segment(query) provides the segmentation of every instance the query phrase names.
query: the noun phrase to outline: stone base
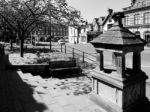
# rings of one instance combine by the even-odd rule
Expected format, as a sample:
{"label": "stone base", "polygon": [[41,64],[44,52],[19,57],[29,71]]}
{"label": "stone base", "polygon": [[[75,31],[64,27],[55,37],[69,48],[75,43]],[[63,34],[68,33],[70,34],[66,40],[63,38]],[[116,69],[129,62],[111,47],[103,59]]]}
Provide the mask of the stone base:
{"label": "stone base", "polygon": [[[145,91],[146,86],[145,84],[147,77],[145,74],[141,74],[144,72],[138,73],[140,74],[131,75],[130,77],[126,78],[118,77],[117,75],[113,74],[107,74],[101,71],[96,71],[96,70],[91,72],[92,77],[93,81],[93,92],[97,97],[93,98],[98,102],[100,102],[101,105],[105,107],[108,112],[132,112],[134,108],[140,107],[136,105],[143,104],[140,102],[146,102],[142,99],[145,99],[146,94],[145,93],[146,89]],[[109,111],[109,109],[112,110],[114,111]]]}
{"label": "stone base", "polygon": [[96,93],[92,93],[89,95],[89,99],[98,105],[103,109],[106,111],[104,112],[150,112],[150,102],[146,99],[148,98],[144,98],[144,99],[137,102],[136,103],[136,104],[129,108],[123,109],[117,105],[116,105],[108,100],[99,95],[94,94]]}

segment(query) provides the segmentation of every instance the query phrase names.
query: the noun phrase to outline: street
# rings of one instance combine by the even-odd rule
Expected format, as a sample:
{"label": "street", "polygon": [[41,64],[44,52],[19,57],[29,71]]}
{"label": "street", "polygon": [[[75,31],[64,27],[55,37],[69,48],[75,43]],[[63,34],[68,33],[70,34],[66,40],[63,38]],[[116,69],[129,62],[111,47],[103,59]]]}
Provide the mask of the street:
{"label": "street", "polygon": [[[142,69],[145,73],[146,72],[147,75],[150,76],[150,48],[146,48],[145,46],[145,50],[142,52],[141,57],[141,61]],[[94,48],[91,44],[87,43],[89,44],[71,44],[69,43],[66,45],[72,47],[81,51],[83,51],[87,53],[92,54],[96,56],[95,52],[96,54],[96,52]],[[126,66],[128,67],[132,67],[132,53],[128,53],[126,56]],[[107,62],[105,63],[111,62],[112,55],[111,52],[104,52],[104,63]],[[76,52],[80,53],[79,52],[75,50],[75,52]],[[150,79],[149,80],[150,82]]]}

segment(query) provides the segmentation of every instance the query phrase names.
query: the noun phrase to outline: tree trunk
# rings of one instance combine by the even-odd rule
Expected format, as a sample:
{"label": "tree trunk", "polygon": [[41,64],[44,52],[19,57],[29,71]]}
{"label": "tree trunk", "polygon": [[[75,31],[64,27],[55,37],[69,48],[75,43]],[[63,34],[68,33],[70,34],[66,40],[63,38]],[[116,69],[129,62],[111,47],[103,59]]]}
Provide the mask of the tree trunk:
{"label": "tree trunk", "polygon": [[50,45],[50,51],[51,53],[52,49],[51,47],[52,47],[51,43],[52,45],[51,40],[52,36],[49,37]]}
{"label": "tree trunk", "polygon": [[24,47],[23,49],[24,43],[24,39],[20,39],[20,56],[23,57],[24,55]]}
{"label": "tree trunk", "polygon": [[10,48],[12,51],[13,47],[13,41],[14,40],[10,39]]}

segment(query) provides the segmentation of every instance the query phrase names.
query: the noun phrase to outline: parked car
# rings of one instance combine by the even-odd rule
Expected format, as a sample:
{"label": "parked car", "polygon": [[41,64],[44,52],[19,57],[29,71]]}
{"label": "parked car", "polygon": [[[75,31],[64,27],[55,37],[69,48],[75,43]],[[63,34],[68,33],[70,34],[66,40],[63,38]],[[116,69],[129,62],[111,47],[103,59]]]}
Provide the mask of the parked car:
{"label": "parked car", "polygon": [[57,41],[59,42],[57,43],[61,44],[65,44],[66,43],[65,39],[61,39]]}

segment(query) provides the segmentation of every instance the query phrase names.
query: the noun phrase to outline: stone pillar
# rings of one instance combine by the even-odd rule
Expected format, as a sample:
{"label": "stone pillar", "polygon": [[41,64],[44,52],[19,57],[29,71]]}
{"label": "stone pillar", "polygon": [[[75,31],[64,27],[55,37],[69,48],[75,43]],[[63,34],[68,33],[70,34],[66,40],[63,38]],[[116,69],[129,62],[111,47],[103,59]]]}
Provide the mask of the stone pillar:
{"label": "stone pillar", "polygon": [[134,52],[133,55],[133,68],[134,72],[138,72],[141,71],[141,52]]}
{"label": "stone pillar", "polygon": [[112,65],[116,66],[116,56],[114,52],[112,52]]}
{"label": "stone pillar", "polygon": [[117,69],[117,73],[121,75],[123,78],[125,74],[125,54],[123,53],[115,53],[116,57],[116,63],[115,61]]}
{"label": "stone pillar", "polygon": [[104,69],[104,62],[103,51],[99,51],[98,53],[99,53],[97,56],[97,69],[101,71]]}

